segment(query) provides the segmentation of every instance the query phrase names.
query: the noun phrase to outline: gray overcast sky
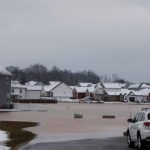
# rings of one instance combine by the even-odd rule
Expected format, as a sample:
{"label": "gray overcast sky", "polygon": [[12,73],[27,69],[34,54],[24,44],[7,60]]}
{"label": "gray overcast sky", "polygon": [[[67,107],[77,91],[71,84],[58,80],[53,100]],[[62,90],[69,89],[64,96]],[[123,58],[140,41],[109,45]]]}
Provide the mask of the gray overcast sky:
{"label": "gray overcast sky", "polygon": [[86,69],[90,69],[99,74],[109,74],[116,73],[127,80],[140,82],[143,81],[150,81],[150,68],[149,70],[150,62],[150,11],[150,0],[0,0],[0,65],[4,67],[11,65],[23,67],[36,63],[40,63],[45,65],[50,68],[55,65],[63,69],[69,69],[73,71]]}

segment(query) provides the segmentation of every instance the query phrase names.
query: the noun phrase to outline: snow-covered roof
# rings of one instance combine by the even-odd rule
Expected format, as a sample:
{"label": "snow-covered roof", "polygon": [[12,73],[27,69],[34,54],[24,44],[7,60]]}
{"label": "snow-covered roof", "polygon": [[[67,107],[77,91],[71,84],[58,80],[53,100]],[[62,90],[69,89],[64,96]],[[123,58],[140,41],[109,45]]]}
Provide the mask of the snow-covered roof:
{"label": "snow-covered roof", "polygon": [[121,89],[121,93],[122,95],[127,94],[128,95],[131,91],[132,90],[125,89]]}
{"label": "snow-covered roof", "polygon": [[60,84],[62,83],[58,81],[50,81],[49,83],[51,84],[49,85],[44,86],[44,90],[45,92],[49,92],[54,89],[54,88]]}
{"label": "snow-covered roof", "polygon": [[26,89],[27,86],[19,84],[11,84],[12,89],[13,88],[17,88]]}
{"label": "snow-covered roof", "polygon": [[88,87],[92,86],[92,83],[86,83],[82,82],[78,84],[80,87]]}
{"label": "snow-covered roof", "polygon": [[30,81],[28,82],[24,85],[33,86],[35,85],[39,82],[36,81]]}
{"label": "snow-covered roof", "polygon": [[132,89],[136,89],[140,88],[141,83],[134,83],[136,84],[132,84],[127,88]]}
{"label": "snow-covered roof", "polygon": [[106,88],[111,89],[120,89],[121,87],[122,86],[118,83],[103,83],[101,84],[105,87],[104,88],[108,89]]}
{"label": "snow-covered roof", "polygon": [[73,89],[77,86],[68,86],[72,89]]}
{"label": "snow-covered roof", "polygon": [[76,92],[79,93],[87,93],[85,92],[89,89],[86,87],[75,87]]}
{"label": "snow-covered roof", "polygon": [[49,81],[49,84],[52,85],[57,85],[61,83],[60,81]]}
{"label": "snow-covered roof", "polygon": [[42,90],[42,86],[31,86],[27,85],[15,84],[11,84],[12,89],[13,88],[24,89],[31,91],[41,91]]}
{"label": "snow-covered roof", "polygon": [[150,85],[143,83],[141,86],[141,88],[150,88]]}
{"label": "snow-covered roof", "polygon": [[111,95],[114,96],[118,96],[122,93],[120,92],[113,91],[105,90],[105,91],[106,93],[111,96]]}
{"label": "snow-covered roof", "polygon": [[20,84],[19,81],[17,81],[13,80],[12,82],[11,80],[11,84]]}
{"label": "snow-covered roof", "polygon": [[92,87],[87,87],[87,89],[90,93],[94,93],[95,89],[95,86],[90,86]]}
{"label": "snow-covered roof", "polygon": [[148,96],[150,93],[150,89],[142,89],[144,90],[136,91],[132,91],[135,95],[140,96]]}
{"label": "snow-covered roof", "polygon": [[42,91],[42,86],[26,86],[26,89],[30,91]]}
{"label": "snow-covered roof", "polygon": [[118,83],[121,88],[125,88],[127,85],[127,83]]}
{"label": "snow-covered roof", "polygon": [[13,75],[8,71],[0,66],[0,75],[11,76]]}
{"label": "snow-covered roof", "polygon": [[128,95],[131,91],[132,90],[125,89],[121,89],[121,91],[113,91],[112,89],[112,91],[105,89],[107,90],[105,90],[108,95],[118,95],[123,94],[121,95],[127,94]]}

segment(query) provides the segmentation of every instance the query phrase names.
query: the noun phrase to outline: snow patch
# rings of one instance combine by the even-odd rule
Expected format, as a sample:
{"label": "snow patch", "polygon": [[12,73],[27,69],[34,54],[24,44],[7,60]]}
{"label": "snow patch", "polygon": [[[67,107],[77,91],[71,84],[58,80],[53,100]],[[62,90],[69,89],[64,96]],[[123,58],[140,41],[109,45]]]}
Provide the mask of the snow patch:
{"label": "snow patch", "polygon": [[4,145],[6,144],[4,144],[8,139],[8,134],[4,131],[0,131],[0,150],[10,150],[10,148]]}

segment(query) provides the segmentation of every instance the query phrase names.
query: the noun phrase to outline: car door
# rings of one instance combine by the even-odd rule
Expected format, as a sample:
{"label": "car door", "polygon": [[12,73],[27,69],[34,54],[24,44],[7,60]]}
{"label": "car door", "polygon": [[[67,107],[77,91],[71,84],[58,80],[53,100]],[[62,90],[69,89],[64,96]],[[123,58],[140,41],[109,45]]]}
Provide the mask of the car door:
{"label": "car door", "polygon": [[134,118],[133,121],[130,126],[130,131],[131,139],[134,141],[138,140],[137,139],[137,133],[139,122],[139,118],[141,117],[142,113],[137,113]]}

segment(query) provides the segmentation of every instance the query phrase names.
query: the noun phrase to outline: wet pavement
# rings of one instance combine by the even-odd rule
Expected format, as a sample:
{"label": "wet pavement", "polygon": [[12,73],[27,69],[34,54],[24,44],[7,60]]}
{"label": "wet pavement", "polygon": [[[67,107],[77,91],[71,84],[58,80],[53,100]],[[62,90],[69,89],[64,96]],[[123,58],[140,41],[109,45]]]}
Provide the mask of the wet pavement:
{"label": "wet pavement", "polygon": [[[136,150],[136,148],[128,148],[126,140],[126,137],[119,137],[115,138],[99,139],[97,139],[79,140],[66,142],[62,142],[48,143],[40,143],[28,146],[21,149],[19,150],[133,150],[131,149]],[[150,148],[148,147],[146,148],[144,148],[144,150],[148,150]]]}

